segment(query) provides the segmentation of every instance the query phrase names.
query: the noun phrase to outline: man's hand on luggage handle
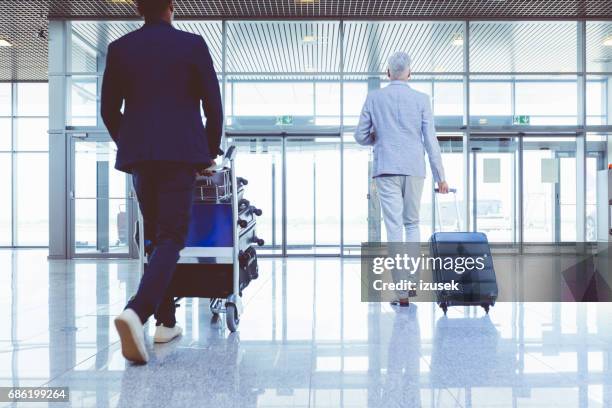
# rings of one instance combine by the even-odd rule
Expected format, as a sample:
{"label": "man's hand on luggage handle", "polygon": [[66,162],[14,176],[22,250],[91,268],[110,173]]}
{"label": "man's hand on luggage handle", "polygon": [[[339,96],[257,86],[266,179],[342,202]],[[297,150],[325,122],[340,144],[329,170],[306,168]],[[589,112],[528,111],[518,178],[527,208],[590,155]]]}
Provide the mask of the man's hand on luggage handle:
{"label": "man's hand on luggage handle", "polygon": [[440,181],[442,182],[438,182],[438,187],[440,195],[441,194],[448,194],[449,192],[449,187],[447,182],[445,181]]}
{"label": "man's hand on luggage handle", "polygon": [[216,162],[215,161],[211,159],[209,165],[205,168],[202,169],[198,171],[196,171],[196,175],[199,176],[212,176],[214,172],[213,171],[211,168],[216,165]]}

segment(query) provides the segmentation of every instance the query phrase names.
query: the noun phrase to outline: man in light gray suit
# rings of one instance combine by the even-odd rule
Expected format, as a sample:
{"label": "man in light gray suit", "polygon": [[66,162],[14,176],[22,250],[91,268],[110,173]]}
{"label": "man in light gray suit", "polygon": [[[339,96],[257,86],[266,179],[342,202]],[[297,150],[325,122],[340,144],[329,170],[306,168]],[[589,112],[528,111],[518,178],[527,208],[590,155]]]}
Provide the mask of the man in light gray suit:
{"label": "man in light gray suit", "polygon": [[[411,75],[411,60],[408,54],[400,51],[390,56],[387,73],[392,82],[387,87],[369,93],[363,108],[358,126],[354,136],[356,141],[362,145],[373,146],[373,173],[385,223],[388,242],[403,242],[405,237],[405,242],[420,242],[419,224],[419,210],[426,172],[424,155],[426,151],[433,176],[441,193],[448,192],[439,144],[436,137],[431,103],[428,95],[412,89],[407,83]],[[407,295],[402,293],[400,299],[400,306],[408,305]]]}

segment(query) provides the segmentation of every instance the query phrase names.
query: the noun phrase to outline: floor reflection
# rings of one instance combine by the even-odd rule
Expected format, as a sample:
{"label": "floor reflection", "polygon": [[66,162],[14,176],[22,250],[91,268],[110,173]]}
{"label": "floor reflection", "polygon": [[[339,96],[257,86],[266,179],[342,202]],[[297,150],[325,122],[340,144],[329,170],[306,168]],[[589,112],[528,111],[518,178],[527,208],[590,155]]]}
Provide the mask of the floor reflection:
{"label": "floor reflection", "polygon": [[154,327],[148,327],[151,362],[143,367],[128,365],[121,356],[112,322],[138,284],[137,262],[47,261],[44,251],[0,251],[0,316],[0,382],[0,386],[68,386],[71,390],[71,407],[221,406],[250,407],[413,407],[539,406],[588,407],[612,406],[612,303],[499,303],[488,316],[479,308],[463,307],[450,309],[447,318],[432,303],[420,303],[406,310],[397,311],[387,304],[360,303],[359,260],[326,258],[260,259],[260,276],[245,292],[245,310],[238,333],[230,335],[222,321],[212,321],[207,300],[185,299],[178,310],[178,321],[186,329],[181,339],[170,344],[153,346],[150,340]]}

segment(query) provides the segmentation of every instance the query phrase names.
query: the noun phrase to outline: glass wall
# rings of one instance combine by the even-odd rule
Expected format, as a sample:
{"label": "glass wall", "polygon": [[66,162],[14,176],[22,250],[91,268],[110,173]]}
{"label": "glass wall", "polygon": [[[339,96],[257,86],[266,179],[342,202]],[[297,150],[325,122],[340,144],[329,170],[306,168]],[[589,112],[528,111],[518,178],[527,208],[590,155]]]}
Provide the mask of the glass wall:
{"label": "glass wall", "polygon": [[[604,137],[611,133],[612,22],[534,21],[399,21],[176,21],[176,28],[202,35],[208,43],[224,94],[227,141],[239,145],[239,175],[253,179],[258,188],[249,189],[255,203],[265,211],[259,226],[269,252],[320,254],[354,253],[361,242],[374,238],[385,239],[384,223],[373,201],[370,173],[371,151],[353,142],[352,135],[368,92],[387,86],[386,61],[395,50],[406,50],[412,55],[411,87],[430,96],[449,181],[456,189],[461,220],[453,220],[452,203],[445,203],[437,215],[430,188],[434,185],[428,172],[421,210],[422,239],[426,240],[434,229],[455,226],[487,232],[492,241],[572,241],[582,235],[577,229],[584,221],[587,239],[594,239],[596,220],[589,216],[595,204],[592,175],[606,164],[605,160],[593,161],[596,154],[588,149],[602,146],[588,138],[587,151],[581,149],[586,134]],[[142,26],[140,22],[111,22],[71,21],[66,78],[69,99],[66,126],[104,131],[99,116],[99,92],[108,43]],[[0,122],[0,129],[29,127],[27,133],[35,133],[35,121],[23,124],[13,119]],[[587,198],[578,193],[581,158],[585,157]],[[40,148],[26,137],[18,143],[25,148]],[[521,181],[520,174],[537,175]],[[584,205],[587,214],[575,214]],[[0,138],[0,148],[8,142]]]}
{"label": "glass wall", "polygon": [[0,246],[32,247],[48,245],[48,235],[49,211],[48,207],[49,193],[48,161],[48,85],[44,83],[0,83]]}

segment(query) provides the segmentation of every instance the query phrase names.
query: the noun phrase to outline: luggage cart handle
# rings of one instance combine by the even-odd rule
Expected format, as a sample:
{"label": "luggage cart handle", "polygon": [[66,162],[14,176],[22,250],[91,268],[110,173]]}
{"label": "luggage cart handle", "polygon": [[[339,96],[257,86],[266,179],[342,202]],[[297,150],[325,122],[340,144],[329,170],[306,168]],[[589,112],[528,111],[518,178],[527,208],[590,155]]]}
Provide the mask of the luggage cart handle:
{"label": "luggage cart handle", "polygon": [[[213,173],[216,173],[231,167],[231,164],[235,158],[236,154],[236,147],[233,145],[228,148],[228,150],[223,156],[222,162],[219,164],[215,163],[211,166],[205,169]],[[200,176],[195,179],[198,180],[208,180],[210,176]],[[248,182],[243,184],[245,185],[249,183]]]}
{"label": "luggage cart handle", "polygon": [[[458,202],[457,192],[457,188],[449,188],[449,193],[453,194],[457,220],[456,225],[458,233],[461,229],[461,214]],[[443,227],[442,221],[443,219],[442,214],[440,203],[438,196],[440,194],[439,188],[435,188],[434,191],[435,192],[434,197],[435,204],[437,217],[436,218],[441,231]]]}
{"label": "luggage cart handle", "polygon": [[234,145],[230,146],[224,156],[223,162],[224,161],[230,161],[235,159],[236,153],[236,147],[237,146]]}

